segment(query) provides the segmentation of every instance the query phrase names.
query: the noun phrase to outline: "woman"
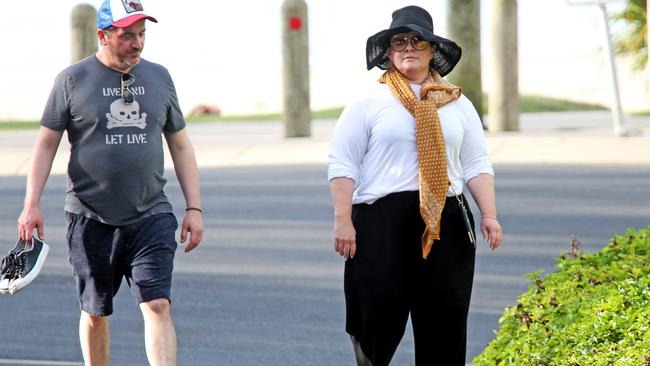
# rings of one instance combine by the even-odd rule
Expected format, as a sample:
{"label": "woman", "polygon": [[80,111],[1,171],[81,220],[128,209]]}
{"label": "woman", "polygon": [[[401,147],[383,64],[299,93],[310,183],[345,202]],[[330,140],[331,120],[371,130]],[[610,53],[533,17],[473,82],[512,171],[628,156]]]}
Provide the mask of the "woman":
{"label": "woman", "polygon": [[388,365],[403,335],[409,314],[412,318],[416,365],[465,365],[466,327],[473,278],[475,253],[473,218],[470,212],[463,216],[467,203],[463,195],[464,185],[468,187],[481,212],[480,230],[492,250],[500,245],[502,232],[496,213],[492,166],[486,150],[481,122],[474,108],[459,88],[441,79],[457,64],[461,54],[460,47],[450,40],[434,35],[431,15],[418,6],[409,6],[393,12],[391,27],[369,37],[366,49],[368,70],[376,66],[386,71],[365,97],[347,106],[340,117],[331,140],[328,174],[335,214],[334,231],[334,249],[346,259],[344,281],[346,304],[346,330],[351,337],[358,365]]}

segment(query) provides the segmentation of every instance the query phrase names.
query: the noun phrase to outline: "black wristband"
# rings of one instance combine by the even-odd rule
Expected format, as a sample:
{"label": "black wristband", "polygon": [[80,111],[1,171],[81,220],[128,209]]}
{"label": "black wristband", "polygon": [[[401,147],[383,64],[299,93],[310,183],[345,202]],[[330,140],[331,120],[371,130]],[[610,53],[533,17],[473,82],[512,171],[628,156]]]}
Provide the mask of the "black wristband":
{"label": "black wristband", "polygon": [[193,207],[187,207],[185,210],[186,212],[192,210],[198,211],[198,212],[202,213],[202,209],[201,208]]}

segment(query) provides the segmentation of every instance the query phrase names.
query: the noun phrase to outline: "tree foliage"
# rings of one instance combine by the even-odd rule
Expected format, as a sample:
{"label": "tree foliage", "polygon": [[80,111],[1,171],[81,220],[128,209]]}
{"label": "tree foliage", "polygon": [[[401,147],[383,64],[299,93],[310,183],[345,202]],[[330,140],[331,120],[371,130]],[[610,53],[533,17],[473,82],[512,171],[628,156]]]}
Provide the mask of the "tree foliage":
{"label": "tree foliage", "polygon": [[637,70],[643,69],[646,65],[648,60],[647,29],[647,0],[626,0],[626,3],[622,11],[613,15],[612,19],[618,23],[622,23],[622,30],[617,36],[615,42],[615,50],[617,54],[633,55],[633,67]]}

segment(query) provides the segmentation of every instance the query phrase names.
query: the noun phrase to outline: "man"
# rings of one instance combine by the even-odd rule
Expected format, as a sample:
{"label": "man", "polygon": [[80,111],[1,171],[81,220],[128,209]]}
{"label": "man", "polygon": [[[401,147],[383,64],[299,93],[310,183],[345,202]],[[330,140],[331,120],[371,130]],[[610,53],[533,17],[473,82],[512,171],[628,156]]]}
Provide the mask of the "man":
{"label": "man", "polygon": [[187,206],[179,241],[186,242],[185,253],[194,249],[202,240],[203,228],[198,172],[194,151],[188,136],[171,77],[164,67],[142,59],[140,55],[145,43],[145,20],[158,21],[143,12],[141,1],[104,0],[98,12],[98,38],[102,47],[99,52],[65,69],[57,78],[43,115],[28,176],[24,208],[18,220],[19,236],[29,241],[35,228],[39,238],[43,238],[44,224],[39,201],[62,135],[66,130],[71,146],[65,206],[70,262],[73,266],[81,308],[80,339],[83,356],[87,365],[108,365],[110,344],[108,316],[112,313],[112,299],[124,277],[138,303],[144,317],[146,351],[150,365],[176,365],[176,337],[170,310],[171,275],[176,247],[175,234],[177,223],[170,204],[163,191],[164,173],[162,138],[164,134]]}

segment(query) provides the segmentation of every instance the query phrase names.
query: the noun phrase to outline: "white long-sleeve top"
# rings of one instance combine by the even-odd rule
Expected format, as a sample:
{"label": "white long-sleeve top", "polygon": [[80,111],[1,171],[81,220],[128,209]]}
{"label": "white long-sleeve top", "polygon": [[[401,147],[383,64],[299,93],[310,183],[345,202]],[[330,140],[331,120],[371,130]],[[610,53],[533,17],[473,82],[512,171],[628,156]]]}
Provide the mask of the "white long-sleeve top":
{"label": "white long-sleeve top", "polygon": [[[350,104],[345,108],[338,120],[331,139],[328,161],[328,180],[346,176],[354,181],[353,204],[362,203],[372,203],[378,199],[394,192],[405,191],[419,190],[418,158],[415,130],[415,119],[395,96],[391,92],[386,84],[377,83],[364,98]],[[482,173],[494,174],[489,156],[487,152],[481,121],[471,102],[463,95],[458,99],[438,109],[446,147],[448,174],[453,187],[447,194],[449,196],[463,192],[464,183]],[[421,85],[411,84],[413,90],[419,98]]]}

